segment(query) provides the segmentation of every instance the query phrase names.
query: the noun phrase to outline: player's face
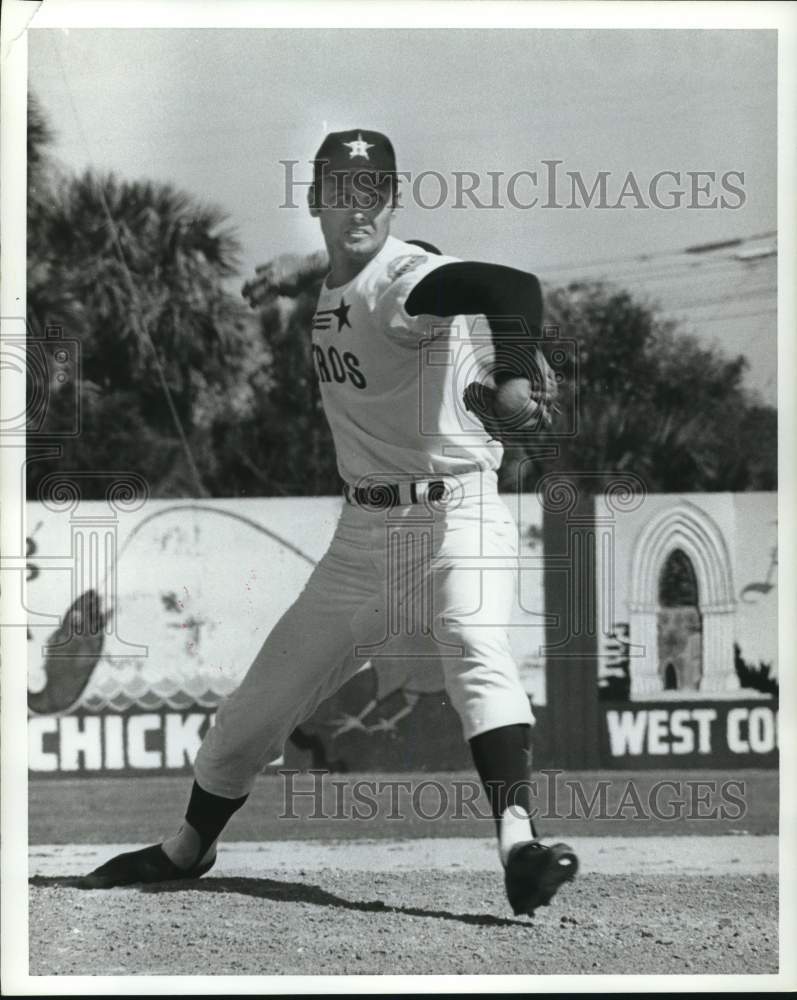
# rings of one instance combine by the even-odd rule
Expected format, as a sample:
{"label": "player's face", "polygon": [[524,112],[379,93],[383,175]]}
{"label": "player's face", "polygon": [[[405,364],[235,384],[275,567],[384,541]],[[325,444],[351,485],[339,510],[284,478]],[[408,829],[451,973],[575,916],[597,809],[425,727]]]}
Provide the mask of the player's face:
{"label": "player's face", "polygon": [[369,175],[347,175],[326,179],[322,187],[320,207],[314,212],[319,218],[324,239],[331,259],[344,258],[354,263],[365,263],[378,253],[388,236],[393,212],[393,188],[389,183],[377,185]]}

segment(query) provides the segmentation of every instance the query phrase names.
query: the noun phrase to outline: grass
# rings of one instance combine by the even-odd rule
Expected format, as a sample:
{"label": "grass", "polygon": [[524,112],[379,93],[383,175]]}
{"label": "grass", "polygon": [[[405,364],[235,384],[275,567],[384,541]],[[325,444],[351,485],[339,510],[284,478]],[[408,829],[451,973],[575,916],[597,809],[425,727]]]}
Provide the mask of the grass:
{"label": "grass", "polygon": [[[325,840],[468,836],[491,837],[494,830],[483,795],[476,799],[477,784],[474,773],[331,775],[322,781],[304,773],[289,780],[280,774],[262,775],[245,807],[234,816],[225,835],[226,841]],[[769,770],[741,770],[735,773],[715,771],[667,771],[537,774],[538,830],[543,837],[753,834],[778,833],[778,772]],[[31,844],[154,842],[175,831],[183,815],[192,780],[188,776],[150,776],[144,777],[35,779],[29,783],[29,840]]]}

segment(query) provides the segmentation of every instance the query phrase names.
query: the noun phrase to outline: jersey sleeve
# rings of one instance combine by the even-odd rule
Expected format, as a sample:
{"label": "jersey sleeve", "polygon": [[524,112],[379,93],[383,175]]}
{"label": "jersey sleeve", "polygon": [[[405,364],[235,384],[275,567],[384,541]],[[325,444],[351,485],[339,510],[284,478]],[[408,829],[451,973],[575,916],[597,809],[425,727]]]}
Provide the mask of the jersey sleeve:
{"label": "jersey sleeve", "polygon": [[381,325],[390,335],[406,339],[417,339],[437,326],[446,326],[446,317],[423,314],[411,316],[406,312],[406,302],[414,287],[425,277],[443,265],[458,262],[456,257],[418,253],[394,258],[387,266],[383,285],[378,300],[378,308]]}

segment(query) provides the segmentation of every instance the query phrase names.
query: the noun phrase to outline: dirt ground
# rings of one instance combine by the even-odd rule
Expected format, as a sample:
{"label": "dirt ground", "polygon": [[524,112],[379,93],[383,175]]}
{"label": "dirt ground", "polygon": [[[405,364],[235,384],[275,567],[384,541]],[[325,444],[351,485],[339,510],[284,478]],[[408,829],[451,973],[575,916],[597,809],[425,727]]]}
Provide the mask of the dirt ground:
{"label": "dirt ground", "polygon": [[[260,781],[250,803],[233,818],[215,868],[201,880],[103,891],[77,889],[76,879],[116,853],[158,840],[175,828],[191,780],[179,778],[38,781],[31,783],[29,819],[29,934],[31,975],[273,975],[468,974],[494,975],[774,973],[778,971],[777,775],[746,771],[743,813],[739,818],[683,819],[577,817],[563,798],[557,815],[542,818],[544,836],[571,842],[582,862],[578,877],[532,918],[514,918],[507,904],[490,819],[387,820],[383,812],[371,823],[279,818],[283,792],[276,776]],[[610,800],[617,799],[631,778],[645,800],[660,774],[614,775]],[[598,776],[584,775],[584,789],[591,790]],[[716,771],[700,777],[722,780]]]}
{"label": "dirt ground", "polygon": [[[202,880],[101,891],[76,889],[73,874],[35,874],[30,887],[30,974],[352,975],[357,974],[688,974],[777,973],[778,963],[776,839],[771,837],[680,838],[680,849],[671,850],[672,840],[624,840],[624,847],[597,837],[576,844],[584,871],[532,918],[514,918],[509,911],[491,841],[429,841],[321,844],[291,842],[280,859],[280,845],[229,845],[221,854],[216,868]],[[41,848],[31,853],[31,872],[83,872],[110,853],[102,848]]]}

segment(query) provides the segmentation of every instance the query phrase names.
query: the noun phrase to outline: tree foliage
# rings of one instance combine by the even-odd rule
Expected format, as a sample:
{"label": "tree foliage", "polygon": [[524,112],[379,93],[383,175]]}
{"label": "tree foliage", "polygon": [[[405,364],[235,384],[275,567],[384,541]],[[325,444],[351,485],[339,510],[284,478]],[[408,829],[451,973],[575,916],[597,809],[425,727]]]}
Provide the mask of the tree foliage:
{"label": "tree foliage", "polygon": [[[562,410],[575,414],[575,434],[563,437],[560,424],[551,434],[537,435],[526,445],[508,448],[501,472],[501,488],[533,490],[540,474],[555,471],[566,474],[592,473],[590,482],[596,490],[622,472],[633,472],[650,492],[773,490],[777,485],[777,417],[775,409],[763,405],[742,385],[746,362],[742,357],[728,358],[662,319],[653,307],[635,300],[625,291],[596,283],[548,291],[547,323],[558,327],[560,341],[572,341],[574,346],[555,367],[562,379]],[[311,319],[326,262],[320,253],[310,258],[281,255],[264,270],[270,294],[259,321],[271,354],[270,368],[261,372],[254,413],[242,422],[226,425],[223,437],[228,480],[244,478],[247,491],[266,488],[278,493],[338,492],[331,434],[323,417],[309,350]],[[254,462],[261,475],[240,470],[240,454]],[[556,456],[534,457],[550,445],[559,450]]]}
{"label": "tree foliage", "polygon": [[[52,131],[34,98],[29,105],[28,321],[31,333],[39,339],[53,325],[80,343],[80,378],[46,385],[45,436],[69,426],[79,399],[82,423],[79,435],[60,439],[59,470],[135,471],[147,478],[154,496],[192,495],[198,488],[178,433],[171,400],[198,466],[204,492],[217,496],[329,494],[340,490],[331,435],[323,414],[310,349],[311,319],[326,265],[325,255],[280,255],[264,270],[270,296],[258,317],[228,287],[236,275],[238,243],[223,214],[169,185],[94,174],[64,175],[48,157]],[[543,472],[590,473],[594,490],[620,472],[633,472],[650,492],[771,490],[777,487],[777,414],[744,389],[745,359],[727,357],[662,318],[656,308],[606,284],[590,283],[546,290],[547,322],[576,347],[554,366],[561,377],[562,410],[575,416],[575,433],[563,436],[560,427],[507,450],[501,473],[501,488],[532,490]],[[55,466],[50,459],[29,465],[29,496],[36,497],[39,480]]]}
{"label": "tree foliage", "polygon": [[[29,130],[30,182],[37,194],[29,203],[28,282],[28,321],[30,333],[39,339],[54,328],[79,344],[78,382],[49,383],[46,418],[39,434],[56,434],[71,423],[79,400],[81,427],[79,435],[61,440],[61,469],[100,468],[141,473],[156,495],[189,492],[198,488],[180,442],[178,419],[204,476],[214,475],[213,453],[208,444],[216,414],[242,404],[236,389],[240,371],[257,351],[254,326],[241,301],[226,290],[224,282],[236,273],[238,244],[219,209],[204,206],[172,186],[144,181],[130,182],[90,172],[68,177],[42,170],[49,130],[36,123],[39,108],[33,103],[34,128]],[[29,493],[35,495],[38,478],[53,467],[30,466]],[[55,348],[45,339],[41,342],[47,352]]]}
{"label": "tree foliage", "polygon": [[759,661],[758,667],[744,660],[739,643],[734,643],[734,666],[741,688],[753,689],[760,692],[778,697],[779,693],[779,683],[777,677],[772,675],[772,662]]}
{"label": "tree foliage", "polygon": [[270,263],[265,273],[270,293],[259,317],[261,335],[268,348],[269,364],[251,374],[253,406],[244,419],[218,421],[216,444],[222,480],[238,483],[240,492],[257,494],[265,492],[282,495],[339,493],[341,488],[331,434],[323,411],[311,353],[310,329],[320,286],[326,269],[326,258],[322,253],[306,258],[283,254]]}
{"label": "tree foliage", "polygon": [[[557,328],[560,341],[573,341],[573,349],[560,352],[565,360],[556,367],[561,379],[562,411],[574,420],[575,434],[562,436],[562,424],[525,447],[511,448],[502,471],[504,484],[532,488],[539,474],[554,470],[563,474],[590,473],[596,490],[622,472],[634,473],[650,492],[773,490],[777,485],[777,415],[775,409],[763,405],[742,384],[747,363],[741,355],[731,359],[661,317],[654,306],[635,300],[627,291],[597,282],[549,290],[546,309],[548,324]],[[546,445],[557,445],[558,457],[534,459],[534,453]]]}

